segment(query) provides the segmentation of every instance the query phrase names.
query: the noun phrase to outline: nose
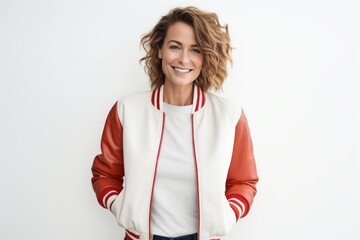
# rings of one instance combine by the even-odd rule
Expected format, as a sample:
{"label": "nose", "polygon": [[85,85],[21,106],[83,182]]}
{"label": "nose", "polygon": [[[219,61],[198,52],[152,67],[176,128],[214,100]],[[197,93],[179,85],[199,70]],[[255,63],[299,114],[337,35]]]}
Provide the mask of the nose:
{"label": "nose", "polygon": [[190,62],[190,57],[188,52],[186,51],[181,51],[181,53],[179,57],[179,62],[183,64],[186,64]]}

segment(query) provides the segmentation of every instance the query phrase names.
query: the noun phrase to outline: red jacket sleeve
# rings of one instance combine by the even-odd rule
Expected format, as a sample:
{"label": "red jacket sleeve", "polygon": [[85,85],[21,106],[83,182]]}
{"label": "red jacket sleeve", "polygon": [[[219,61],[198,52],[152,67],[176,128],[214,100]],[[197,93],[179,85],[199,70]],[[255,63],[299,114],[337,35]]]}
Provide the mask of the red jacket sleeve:
{"label": "red jacket sleeve", "polygon": [[232,209],[234,210],[237,220],[242,217],[246,216],[251,206],[257,190],[255,185],[258,181],[256,166],[253,151],[253,147],[247,120],[243,111],[236,126],[234,144],[232,158],[228,173],[226,184],[226,196]]}
{"label": "red jacket sleeve", "polygon": [[123,160],[122,126],[119,117],[116,103],[110,111],[107,117],[101,140],[101,153],[95,157],[91,170],[93,176],[91,180],[93,188],[96,194],[98,201],[102,207],[109,208],[108,199],[115,195],[119,194],[123,188],[124,165]]}

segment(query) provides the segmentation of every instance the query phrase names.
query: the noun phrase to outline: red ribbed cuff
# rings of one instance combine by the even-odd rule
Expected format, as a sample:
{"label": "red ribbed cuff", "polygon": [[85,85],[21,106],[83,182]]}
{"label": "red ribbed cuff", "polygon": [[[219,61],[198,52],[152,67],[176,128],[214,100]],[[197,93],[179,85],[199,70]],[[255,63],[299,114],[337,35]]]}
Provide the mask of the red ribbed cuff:
{"label": "red ribbed cuff", "polygon": [[118,195],[119,194],[121,190],[117,188],[113,187],[107,187],[109,188],[105,188],[100,194],[98,194],[97,198],[100,205],[105,208],[108,208],[107,203],[108,199],[112,196],[114,195]]}
{"label": "red ribbed cuff", "polygon": [[230,205],[234,212],[236,217],[236,221],[243,217],[247,214],[249,210],[249,206],[247,200],[243,197],[241,195],[235,194],[230,194],[226,196]]}

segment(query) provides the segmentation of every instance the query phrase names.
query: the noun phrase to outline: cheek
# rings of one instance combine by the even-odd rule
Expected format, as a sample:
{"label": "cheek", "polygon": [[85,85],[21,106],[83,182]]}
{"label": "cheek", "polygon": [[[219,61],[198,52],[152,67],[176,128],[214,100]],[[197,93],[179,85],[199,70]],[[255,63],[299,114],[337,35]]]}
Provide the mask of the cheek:
{"label": "cheek", "polygon": [[203,57],[199,57],[196,62],[196,64],[198,68],[202,68],[203,64]]}
{"label": "cheek", "polygon": [[170,67],[168,62],[163,59],[162,62],[162,72],[166,75],[168,75],[170,71],[169,67],[170,69]]}
{"label": "cheek", "polygon": [[196,65],[198,66],[196,66],[199,71],[201,71],[203,66],[202,63],[203,62],[201,62]]}
{"label": "cheek", "polygon": [[166,65],[163,59],[162,62],[162,70],[165,74],[166,70]]}

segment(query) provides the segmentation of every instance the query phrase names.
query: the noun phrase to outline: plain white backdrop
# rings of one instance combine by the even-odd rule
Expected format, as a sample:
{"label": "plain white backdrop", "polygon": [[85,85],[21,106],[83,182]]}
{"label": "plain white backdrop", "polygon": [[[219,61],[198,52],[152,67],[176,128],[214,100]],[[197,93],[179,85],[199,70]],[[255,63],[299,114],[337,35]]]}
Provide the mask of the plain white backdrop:
{"label": "plain white backdrop", "polygon": [[139,47],[140,36],[151,29],[157,21],[173,7],[192,5],[218,14],[222,23],[228,23],[232,39],[234,63],[222,93],[234,101],[241,101],[248,118],[252,134],[260,179],[257,195],[252,209],[247,217],[239,221],[232,233],[226,240],[317,240],[360,239],[359,227],[360,209],[360,153],[360,59],[360,4],[358,0],[265,0],[179,1],[157,0],[148,1],[42,0],[0,0],[0,109],[1,113],[0,136],[1,162],[0,187],[0,239],[7,240],[122,239],[123,231],[116,223],[112,215],[98,205],[90,183],[91,174],[90,169],[94,157],[100,150],[99,143],[106,114],[117,99],[128,94],[149,89],[147,77],[138,61],[143,54]]}

